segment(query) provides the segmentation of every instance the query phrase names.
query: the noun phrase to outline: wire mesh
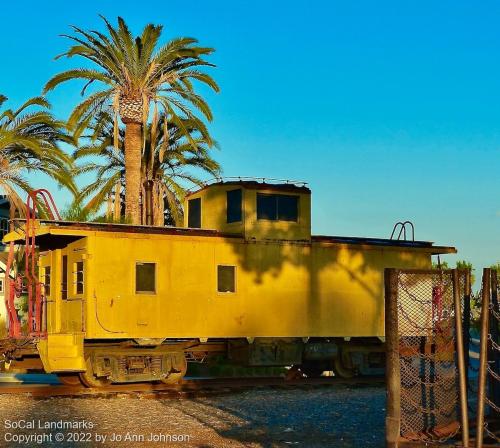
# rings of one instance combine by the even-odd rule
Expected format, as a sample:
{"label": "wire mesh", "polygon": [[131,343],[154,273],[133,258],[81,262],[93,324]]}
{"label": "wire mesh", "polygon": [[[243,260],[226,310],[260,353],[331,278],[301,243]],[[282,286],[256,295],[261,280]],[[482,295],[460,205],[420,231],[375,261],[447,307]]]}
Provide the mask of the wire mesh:
{"label": "wire mesh", "polygon": [[[398,271],[397,286],[397,302],[398,320],[401,416],[400,434],[405,440],[427,442],[443,442],[455,436],[460,429],[459,384],[456,350],[455,308],[454,301],[453,280],[451,271]],[[460,298],[465,296],[466,272],[459,272]]]}
{"label": "wire mesh", "polygon": [[498,300],[500,288],[498,281],[497,273],[493,271],[491,274],[491,285],[489,305],[489,321],[486,369],[487,374],[486,379],[487,382],[486,393],[484,401],[485,409],[484,432],[486,437],[500,444],[500,340],[499,335],[500,331],[500,309]]}
{"label": "wire mesh", "polygon": [[478,380],[479,368],[480,337],[479,333],[480,315],[480,310],[482,302],[482,290],[465,297],[465,300],[468,301],[467,307],[464,306],[463,323],[464,321],[464,340],[467,339],[468,343],[468,353],[466,353],[467,362],[466,366],[468,402],[468,414],[470,419],[475,420],[477,412]]}

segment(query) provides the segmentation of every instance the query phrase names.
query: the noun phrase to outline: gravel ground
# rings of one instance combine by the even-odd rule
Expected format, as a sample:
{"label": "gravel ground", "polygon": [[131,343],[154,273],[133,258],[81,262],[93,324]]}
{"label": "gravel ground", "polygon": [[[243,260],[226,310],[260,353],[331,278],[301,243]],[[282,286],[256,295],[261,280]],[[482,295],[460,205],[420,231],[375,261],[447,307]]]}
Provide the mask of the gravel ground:
{"label": "gravel ground", "polygon": [[[372,448],[384,446],[384,436],[385,392],[383,387],[350,388],[343,386],[287,390],[259,389],[238,393],[193,399],[166,399],[162,400],[114,397],[109,399],[97,398],[58,398],[43,400],[35,400],[24,396],[0,395],[0,446],[90,446],[122,446],[126,447],[145,446],[179,446],[205,448],[212,447],[333,447],[337,448],[354,447]],[[50,424],[63,424],[80,424],[80,429],[38,428]],[[35,429],[17,429],[12,427],[16,423],[25,424],[34,420]],[[63,438],[64,442],[56,442],[56,438]],[[83,442],[71,441],[83,437]],[[33,438],[19,440],[23,436]],[[149,442],[152,433],[154,440]]]}

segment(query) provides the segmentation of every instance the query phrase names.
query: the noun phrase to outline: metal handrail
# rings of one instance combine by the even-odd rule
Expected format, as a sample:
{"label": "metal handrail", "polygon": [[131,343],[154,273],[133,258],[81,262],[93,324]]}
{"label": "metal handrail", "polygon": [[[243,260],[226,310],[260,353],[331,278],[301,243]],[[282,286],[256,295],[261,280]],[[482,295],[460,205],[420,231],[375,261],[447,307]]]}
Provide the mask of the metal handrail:
{"label": "metal handrail", "polygon": [[266,184],[286,184],[293,185],[299,187],[307,187],[309,182],[286,179],[280,179],[263,177],[241,176],[218,176],[210,179],[206,181],[202,181],[201,184],[191,188],[186,191],[190,193],[201,187],[201,188],[217,183],[227,182],[234,181],[245,181],[252,182],[250,181]]}
{"label": "metal handrail", "polygon": [[398,235],[396,240],[400,240],[402,235],[405,241],[407,241],[406,226],[408,225],[411,227],[412,237],[411,241],[415,241],[414,236],[414,224],[410,221],[408,220],[403,222],[401,221],[396,223],[393,228],[390,238],[391,240],[394,239],[394,235],[399,225],[400,230]]}
{"label": "metal handrail", "polygon": [[26,202],[25,237],[25,256],[24,264],[25,270],[23,274],[18,273],[15,279],[9,279],[14,257],[14,243],[10,241],[6,271],[8,294],[6,294],[6,305],[9,316],[9,335],[14,338],[19,338],[23,336],[20,320],[15,307],[15,299],[25,291],[28,297],[28,337],[45,337],[43,321],[47,318],[44,311],[45,305],[44,284],[39,281],[37,273],[36,239],[37,213],[39,203],[38,199],[41,199],[44,210],[52,220],[60,220],[61,218],[54,201],[49,191],[45,189],[40,189],[29,192]]}

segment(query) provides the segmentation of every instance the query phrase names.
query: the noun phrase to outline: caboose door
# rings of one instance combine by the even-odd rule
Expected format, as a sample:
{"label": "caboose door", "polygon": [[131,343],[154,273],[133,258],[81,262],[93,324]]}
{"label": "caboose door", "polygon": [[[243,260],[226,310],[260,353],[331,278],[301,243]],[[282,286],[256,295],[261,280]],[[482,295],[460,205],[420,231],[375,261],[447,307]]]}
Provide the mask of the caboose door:
{"label": "caboose door", "polygon": [[60,251],[60,317],[61,332],[84,332],[84,327],[85,280],[86,261],[85,257],[86,247],[86,239],[81,239],[69,245]]}

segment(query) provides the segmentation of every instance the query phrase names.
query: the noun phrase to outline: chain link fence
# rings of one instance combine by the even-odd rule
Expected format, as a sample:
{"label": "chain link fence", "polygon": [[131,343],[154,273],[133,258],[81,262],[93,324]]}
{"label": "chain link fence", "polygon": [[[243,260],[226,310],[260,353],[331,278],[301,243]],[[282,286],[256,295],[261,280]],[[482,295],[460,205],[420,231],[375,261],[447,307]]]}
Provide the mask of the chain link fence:
{"label": "chain link fence", "polygon": [[477,405],[478,385],[479,361],[480,341],[479,334],[480,312],[481,305],[482,289],[478,292],[465,295],[463,320],[464,324],[464,336],[466,365],[468,404],[468,415],[471,420],[476,419]]}
{"label": "chain link fence", "polygon": [[448,270],[401,270],[387,269],[386,274],[386,341],[388,353],[388,408],[387,431],[388,443],[411,442],[439,444],[454,438],[461,430],[467,434],[468,428],[461,411],[466,382],[461,317],[464,310],[464,300],[470,280],[468,271]]}
{"label": "chain link fence", "polygon": [[500,441],[500,340],[499,336],[500,330],[500,310],[498,298],[500,289],[497,272],[486,268],[483,273],[481,297],[481,329],[479,341],[479,360],[476,415],[476,432],[477,446],[481,447],[484,443],[499,445]]}

